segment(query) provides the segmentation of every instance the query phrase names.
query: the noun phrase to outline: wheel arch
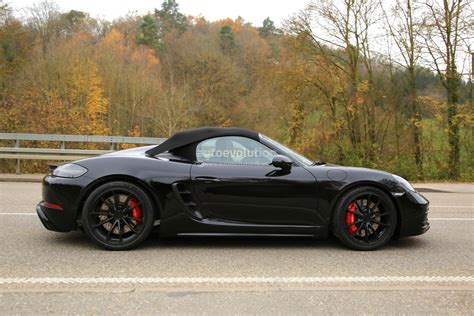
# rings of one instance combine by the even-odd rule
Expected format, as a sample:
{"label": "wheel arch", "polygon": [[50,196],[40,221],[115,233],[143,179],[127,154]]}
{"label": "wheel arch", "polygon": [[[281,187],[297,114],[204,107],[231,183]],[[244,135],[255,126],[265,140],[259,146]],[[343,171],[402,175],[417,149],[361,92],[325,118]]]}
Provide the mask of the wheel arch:
{"label": "wheel arch", "polygon": [[391,193],[389,189],[383,185],[377,182],[373,181],[358,181],[350,184],[346,186],[339,192],[337,194],[333,199],[330,205],[331,217],[329,225],[328,224],[330,233],[332,233],[332,227],[333,219],[336,209],[338,203],[342,197],[344,195],[348,192],[354,189],[361,187],[373,187],[378,189],[382,191],[387,194],[387,195],[391,200],[395,207],[397,214],[397,226],[395,230],[394,237],[399,236],[400,230],[402,220],[400,206],[398,202]]}
{"label": "wheel arch", "polygon": [[149,184],[142,180],[132,176],[128,175],[122,175],[110,175],[99,178],[94,181],[84,188],[82,192],[76,215],[76,219],[80,219],[82,214],[83,209],[85,202],[90,194],[97,188],[102,185],[109,182],[118,181],[127,182],[136,185],[140,188],[149,196],[152,203],[155,215],[155,219],[159,219],[161,215],[162,205],[160,198],[154,191]]}

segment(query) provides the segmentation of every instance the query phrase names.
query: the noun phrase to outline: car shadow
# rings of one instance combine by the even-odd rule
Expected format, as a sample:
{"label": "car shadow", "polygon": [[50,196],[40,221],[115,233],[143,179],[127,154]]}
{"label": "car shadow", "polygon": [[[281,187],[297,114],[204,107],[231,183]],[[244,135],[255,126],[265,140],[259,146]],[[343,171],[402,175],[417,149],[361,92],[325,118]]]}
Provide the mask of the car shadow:
{"label": "car shadow", "polygon": [[340,248],[336,240],[320,240],[309,237],[289,237],[243,236],[186,236],[163,238],[152,236],[141,248],[151,248],[155,247],[170,248],[216,249],[237,249],[266,248],[298,248],[303,249],[326,248]]}
{"label": "car shadow", "polygon": [[89,249],[95,247],[82,232],[78,231],[72,231],[74,232],[62,233],[55,233],[51,235],[48,240],[47,240],[49,244],[55,244],[58,246],[68,247],[72,247],[84,249],[89,248]]}
{"label": "car shadow", "polygon": [[[244,236],[183,236],[171,238],[159,238],[158,234],[153,234],[139,249],[169,248],[196,249],[293,249],[326,250],[345,251],[349,250],[341,244],[338,239],[332,236],[327,239],[320,239],[309,237],[295,237],[285,236],[277,237],[255,236],[250,237]],[[424,248],[428,245],[424,238],[402,238],[397,240],[393,240],[379,251],[387,251]]]}
{"label": "car shadow", "polygon": [[[323,250],[348,251],[334,236],[324,240],[310,237],[300,237],[282,236],[277,237],[255,236],[183,236],[162,238],[156,231],[141,245],[134,251],[152,251],[156,249],[230,249],[242,250],[243,249],[288,249]],[[81,232],[72,232],[67,234],[56,234],[48,241],[63,247],[73,247],[79,249],[102,249],[94,244]],[[422,238],[404,238],[392,241],[386,246],[378,251],[386,251],[423,248],[427,247],[427,242]]]}
{"label": "car shadow", "polygon": [[419,236],[414,236],[416,237],[411,237],[401,238],[397,240],[392,240],[387,246],[387,248],[394,249],[394,250],[405,249],[416,249],[425,248],[429,246],[429,243],[426,238]]}

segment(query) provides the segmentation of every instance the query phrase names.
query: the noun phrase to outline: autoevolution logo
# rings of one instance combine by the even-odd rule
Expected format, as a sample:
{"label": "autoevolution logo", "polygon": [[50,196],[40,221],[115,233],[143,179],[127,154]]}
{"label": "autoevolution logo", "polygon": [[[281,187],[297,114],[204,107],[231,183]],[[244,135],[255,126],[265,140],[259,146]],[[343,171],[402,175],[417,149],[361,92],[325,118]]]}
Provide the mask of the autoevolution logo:
{"label": "autoevolution logo", "polygon": [[270,150],[265,150],[258,148],[252,150],[246,149],[240,149],[236,148],[230,149],[222,149],[208,148],[206,149],[198,149],[196,153],[198,159],[199,158],[209,157],[224,158],[271,158],[278,154],[274,151]]}

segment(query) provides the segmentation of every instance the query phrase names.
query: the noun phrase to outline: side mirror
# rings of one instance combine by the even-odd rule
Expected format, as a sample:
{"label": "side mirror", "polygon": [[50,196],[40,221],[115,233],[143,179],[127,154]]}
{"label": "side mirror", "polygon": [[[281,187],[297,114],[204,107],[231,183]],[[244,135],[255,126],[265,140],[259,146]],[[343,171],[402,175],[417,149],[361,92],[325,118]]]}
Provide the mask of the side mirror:
{"label": "side mirror", "polygon": [[271,165],[276,166],[274,167],[280,168],[284,170],[288,170],[291,169],[292,164],[292,160],[289,158],[283,155],[277,155],[273,157]]}

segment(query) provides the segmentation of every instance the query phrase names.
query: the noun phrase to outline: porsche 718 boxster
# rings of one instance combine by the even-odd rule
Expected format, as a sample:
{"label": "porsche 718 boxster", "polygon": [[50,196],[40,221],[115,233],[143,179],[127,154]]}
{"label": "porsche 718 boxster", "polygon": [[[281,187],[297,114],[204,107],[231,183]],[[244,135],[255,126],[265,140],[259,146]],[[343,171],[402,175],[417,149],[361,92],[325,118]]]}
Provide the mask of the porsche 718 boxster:
{"label": "porsche 718 boxster", "polygon": [[178,132],[159,145],[129,149],[51,167],[51,172],[43,179],[43,199],[36,208],[40,220],[47,229],[60,232],[81,230],[95,243],[107,249],[116,250],[132,249],[148,238],[153,229],[157,229],[160,236],[206,235],[221,236],[309,236],[323,238],[334,235],[347,247],[358,250],[374,250],[386,245],[391,239],[422,234],[429,229],[427,214],[429,202],[403,178],[386,172],[371,169],[341,166],[312,161],[275,141],[254,131],[240,128],[200,128]]}

